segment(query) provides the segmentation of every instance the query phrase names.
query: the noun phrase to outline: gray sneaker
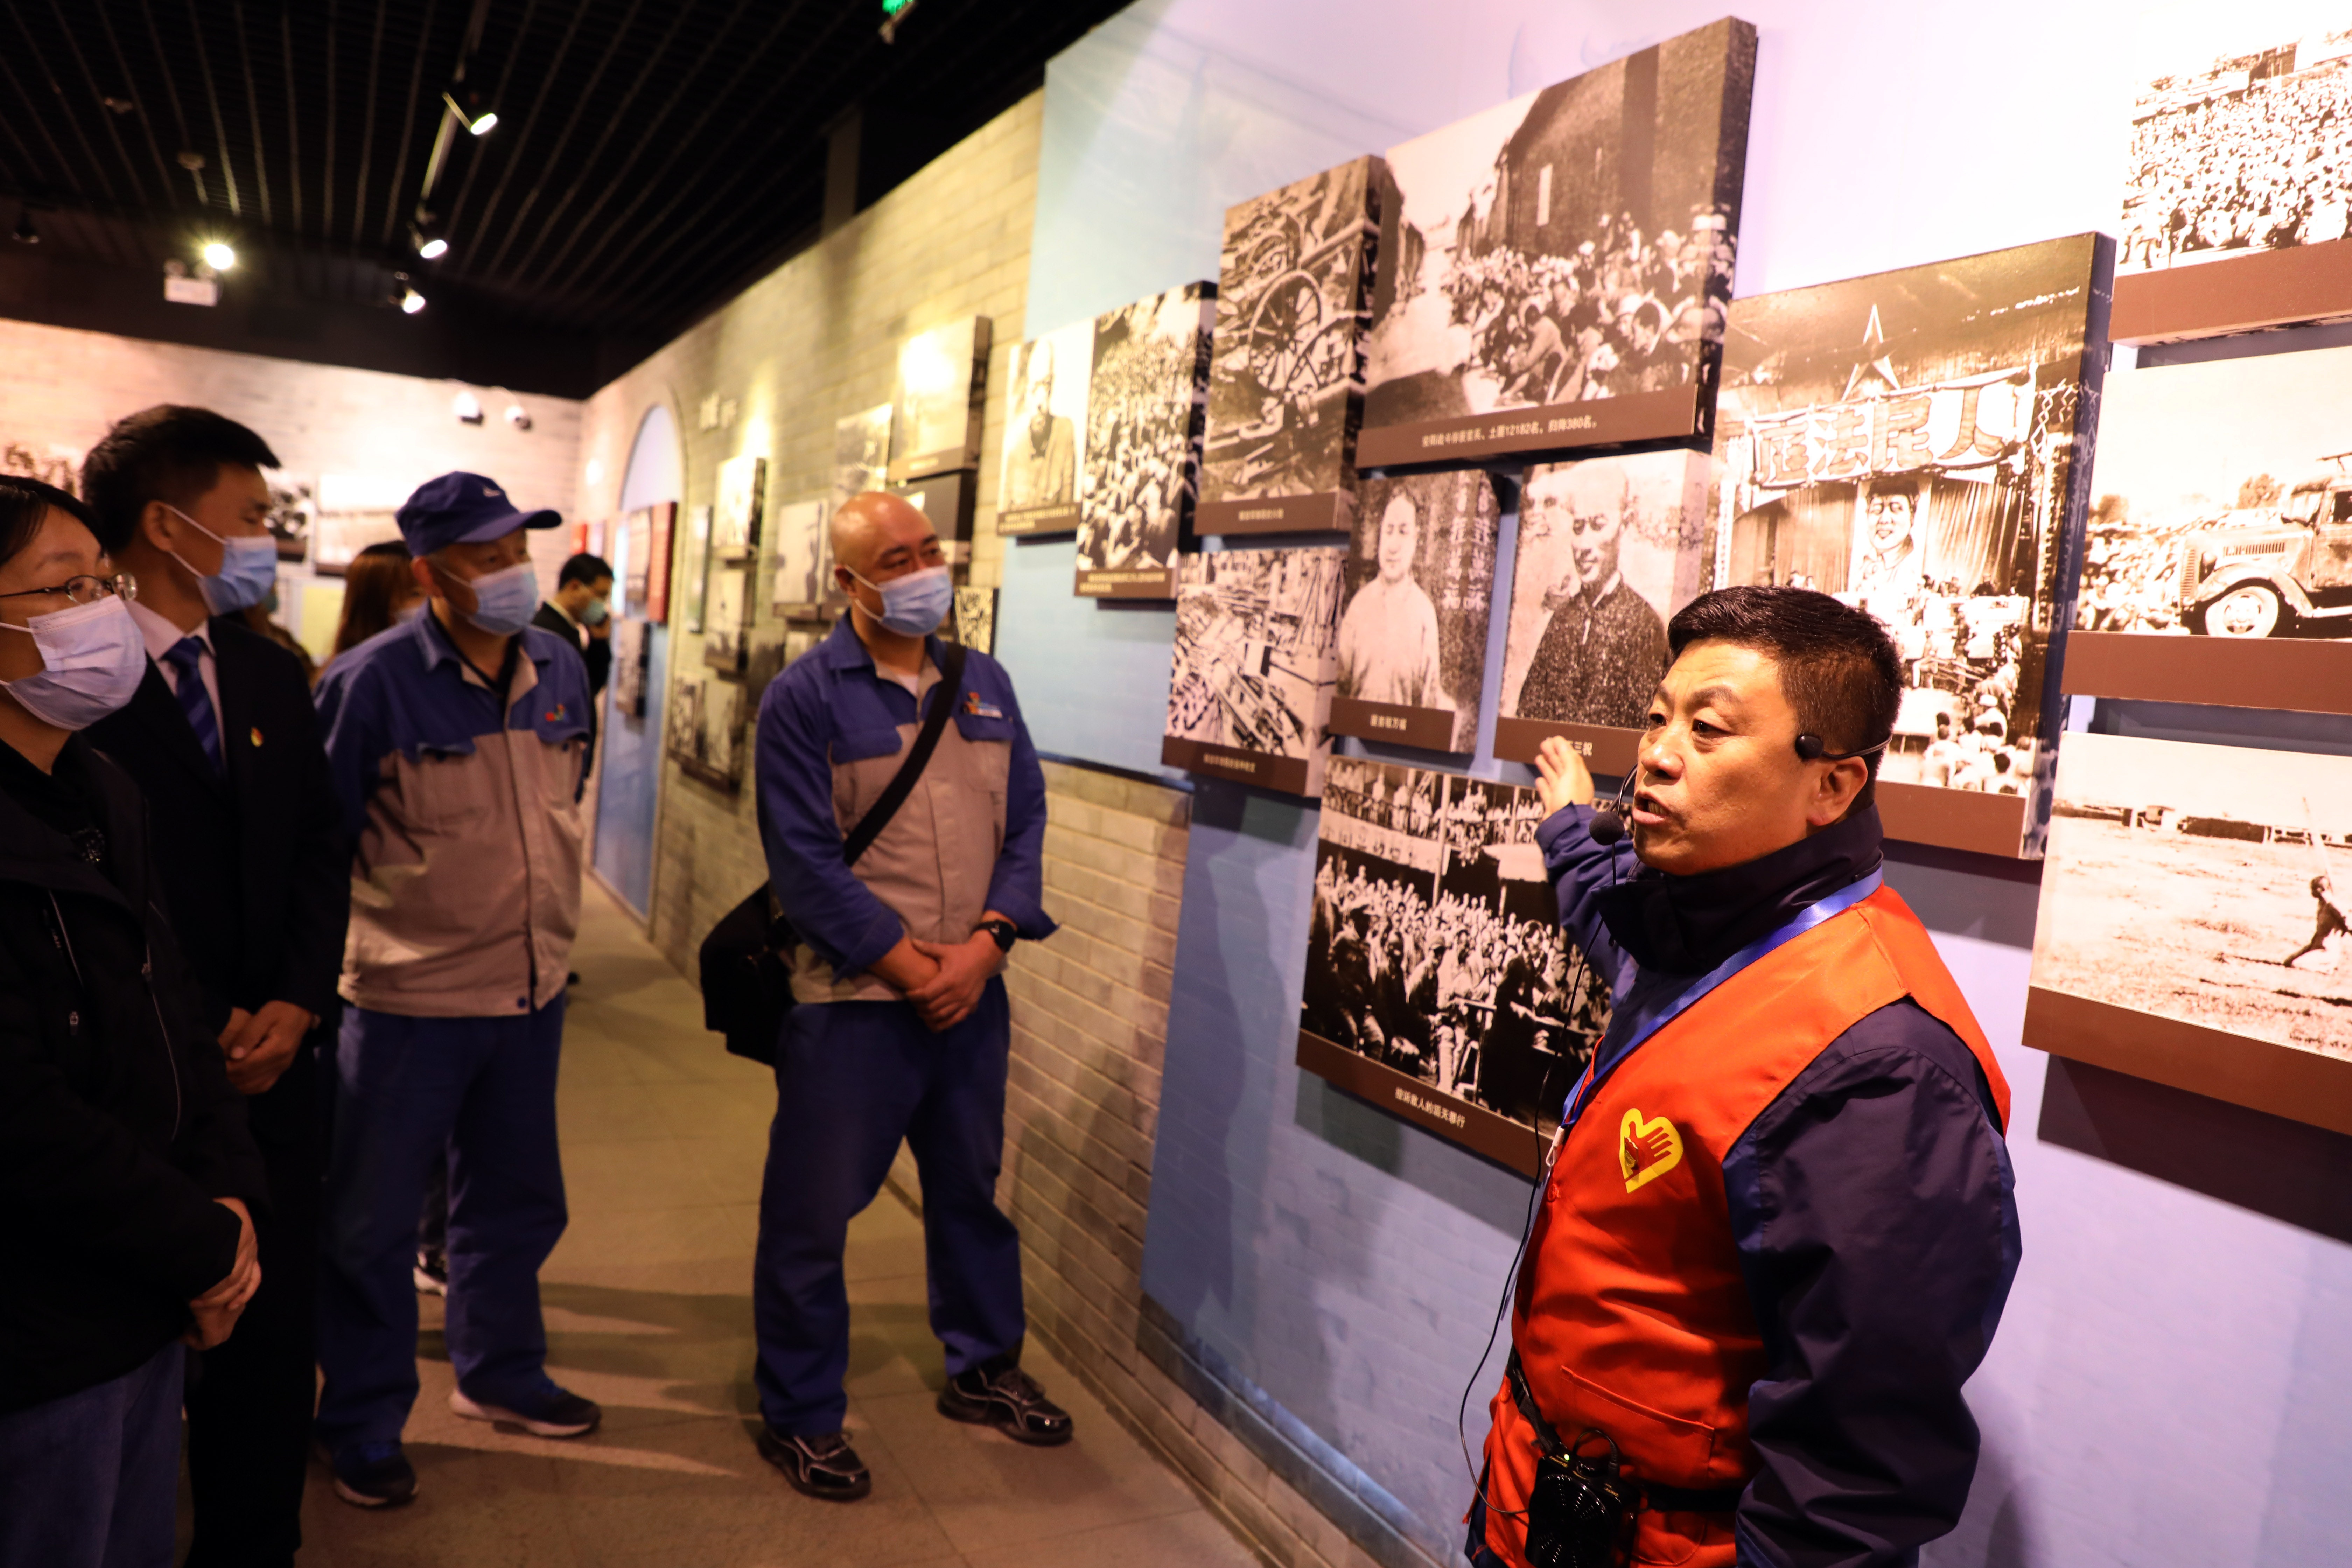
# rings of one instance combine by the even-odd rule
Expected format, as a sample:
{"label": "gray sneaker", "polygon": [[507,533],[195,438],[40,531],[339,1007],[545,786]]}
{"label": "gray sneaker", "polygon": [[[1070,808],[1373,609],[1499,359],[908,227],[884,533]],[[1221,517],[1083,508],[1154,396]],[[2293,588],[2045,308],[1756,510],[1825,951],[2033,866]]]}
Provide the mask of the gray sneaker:
{"label": "gray sneaker", "polygon": [[564,1439],[592,1432],[601,1422],[601,1408],[593,1402],[548,1383],[541,1396],[532,1399],[525,1405],[505,1405],[475,1400],[460,1390],[453,1390],[449,1401],[452,1411],[463,1418],[518,1426],[536,1436]]}

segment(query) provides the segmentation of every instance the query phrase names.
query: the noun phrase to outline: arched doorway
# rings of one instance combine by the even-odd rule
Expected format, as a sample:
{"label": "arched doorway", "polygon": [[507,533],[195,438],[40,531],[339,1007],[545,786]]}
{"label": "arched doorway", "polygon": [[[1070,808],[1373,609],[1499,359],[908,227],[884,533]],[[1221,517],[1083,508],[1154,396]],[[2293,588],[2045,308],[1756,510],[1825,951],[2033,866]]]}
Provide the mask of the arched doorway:
{"label": "arched doorway", "polygon": [[[614,711],[608,689],[600,763],[593,861],[597,873],[642,919],[650,910],[667,665],[667,626],[646,627],[647,664],[644,716],[625,718]],[[682,453],[677,424],[667,405],[656,402],[642,416],[622,481],[619,506],[623,513],[656,503],[683,501]],[[613,566],[625,583],[632,564],[622,558],[625,548],[616,537]],[[643,619],[644,605],[625,605],[626,616]]]}

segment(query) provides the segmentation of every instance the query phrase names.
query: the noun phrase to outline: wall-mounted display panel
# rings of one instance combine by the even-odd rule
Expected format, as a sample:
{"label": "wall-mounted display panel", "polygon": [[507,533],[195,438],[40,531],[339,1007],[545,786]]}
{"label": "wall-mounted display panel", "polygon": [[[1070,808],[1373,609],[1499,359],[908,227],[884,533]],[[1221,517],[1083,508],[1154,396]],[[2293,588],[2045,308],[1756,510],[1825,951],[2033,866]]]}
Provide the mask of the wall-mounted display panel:
{"label": "wall-mounted display panel", "polygon": [[996,531],[1005,537],[1034,537],[1074,533],[1079,525],[1078,479],[1087,427],[1094,335],[1093,322],[1082,321],[1016,346],[1013,353],[998,497]]}
{"label": "wall-mounted display panel", "polygon": [[760,542],[765,486],[766,458],[756,456],[740,456],[719,465],[711,541],[712,553],[720,560],[739,560],[756,552]]}
{"label": "wall-mounted display panel", "polygon": [[1467,752],[1475,745],[1485,674],[1500,511],[1493,479],[1475,469],[1366,480],[1345,568],[1345,593],[1339,631],[1331,732],[1443,752]]}
{"label": "wall-mounted display panel", "polygon": [[835,425],[831,503],[835,510],[859,493],[883,489],[887,479],[888,456],[893,419],[893,405],[885,404],[837,419]]}
{"label": "wall-mounted display panel", "polygon": [[1196,531],[1207,535],[1340,530],[1350,526],[1356,484],[1352,458],[1362,411],[1364,334],[1376,250],[1383,162],[1367,156],[1235,205],[1225,217]]}
{"label": "wall-mounted display panel", "polygon": [[2352,348],[2340,347],[2152,368],[2108,377],[2104,389],[2081,581],[2062,679],[2070,694],[2352,713],[2352,449],[2344,410],[2345,387],[2352,383]]}
{"label": "wall-mounted display panel", "polygon": [[1667,450],[1531,467],[1523,486],[1496,740],[1497,757],[1531,763],[1547,737],[1565,738],[1600,773],[1630,773],[1643,718],[1667,661],[1666,624],[1707,585],[1713,564],[1707,494],[1710,463],[1703,452]]}
{"label": "wall-mounted display panel", "polygon": [[672,581],[672,555],[678,507],[676,501],[657,502],[646,510],[648,525],[646,586],[640,612],[653,625],[666,625],[669,618]]}
{"label": "wall-mounted display panel", "polygon": [[816,618],[824,613],[832,582],[826,500],[817,497],[777,508],[771,531],[773,542],[773,565],[771,585],[772,611],[782,619]]}
{"label": "wall-mounted display panel", "polygon": [[2179,60],[2178,68],[2140,85],[2133,100],[2112,328],[2116,342],[2137,342],[2206,337],[2352,315],[2352,30],[2284,37],[2258,23],[2227,53]]}
{"label": "wall-mounted display panel", "polygon": [[709,668],[725,675],[740,675],[745,671],[751,620],[751,570],[745,563],[715,563],[709,574],[706,624],[702,646],[703,663]]}
{"label": "wall-mounted display panel", "polygon": [[976,475],[971,471],[940,472],[928,478],[891,486],[889,491],[926,513],[941,543],[943,554],[950,567],[962,568],[971,564],[976,495]]}
{"label": "wall-mounted display panel", "polygon": [[2087,733],[2068,734],[2057,771],[2056,805],[2042,878],[2023,1043],[2040,1049],[2352,1134],[2352,936],[2344,889],[2352,862],[2352,758]]}
{"label": "wall-mounted display panel", "polygon": [[1545,814],[1534,789],[1340,756],[1332,760],[1325,782],[1297,1054],[1298,1065],[1414,1124],[1532,1175],[1569,1091],[1609,1020],[1609,989],[1561,940],[1556,901],[1533,833]]}
{"label": "wall-mounted display panel", "polygon": [[966,647],[983,654],[992,653],[998,593],[997,589],[963,586],[955,589],[952,614],[955,640]]}
{"label": "wall-mounted display panel", "polygon": [[610,686],[614,712],[618,717],[642,719],[645,713],[649,642],[647,621],[634,617],[616,620],[614,625]]}
{"label": "wall-mounted display panel", "polygon": [[900,345],[895,400],[897,432],[889,478],[903,482],[946,471],[976,468],[980,461],[987,372],[992,329],[989,317],[972,317],[918,334]]}
{"label": "wall-mounted display panel", "polygon": [[690,777],[730,794],[741,788],[744,763],[743,730],[745,688],[742,684],[697,672],[683,674],[668,695],[665,727],[667,753]]}
{"label": "wall-mounted display panel", "polygon": [[1778,584],[1814,587],[1869,611],[1889,625],[1904,664],[1906,689],[1894,738],[1883,760],[1876,799],[1890,836],[1979,852],[2029,857],[2040,854],[2054,740],[2062,725],[2056,655],[2073,608],[2072,552],[2081,537],[2091,435],[2105,353],[2087,349],[2104,335],[2114,242],[2084,235],[1734,302],[1714,450],[1715,584]]}
{"label": "wall-mounted display panel", "polygon": [[1095,321],[1087,432],[1083,460],[1076,591],[1079,596],[1168,600],[1176,596],[1176,552],[1188,532],[1196,492],[1215,288],[1195,282],[1105,314]]}
{"label": "wall-mounted display panel", "polygon": [[1309,797],[1319,793],[1329,750],[1328,725],[1336,672],[1335,646],[1344,552],[1337,548],[1209,552],[1181,557],[1169,707],[1161,760],[1171,766]]}
{"label": "wall-mounted display panel", "polygon": [[1385,157],[1400,199],[1383,209],[1360,464],[1366,468],[1539,455],[1706,434],[1734,262],[1756,47],[1755,28],[1728,17],[1388,150]]}
{"label": "wall-mounted display panel", "polygon": [[700,633],[704,630],[707,591],[714,509],[709,506],[689,508],[677,570],[682,626],[688,633]]}

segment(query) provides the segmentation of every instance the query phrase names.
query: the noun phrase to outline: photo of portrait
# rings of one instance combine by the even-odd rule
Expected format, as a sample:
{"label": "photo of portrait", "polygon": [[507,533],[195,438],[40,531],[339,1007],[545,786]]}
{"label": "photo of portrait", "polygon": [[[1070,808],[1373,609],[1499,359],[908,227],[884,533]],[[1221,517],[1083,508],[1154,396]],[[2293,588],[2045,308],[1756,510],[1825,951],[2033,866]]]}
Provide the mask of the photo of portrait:
{"label": "photo of portrait", "polygon": [[1361,420],[1363,337],[1377,247],[1380,193],[1386,168],[1377,158],[1360,158],[1231,208],[1225,218],[1196,532],[1237,534],[1345,529],[1352,521],[1354,441]]}
{"label": "photo of portrait", "polygon": [[1327,729],[1335,677],[1334,648],[1343,551],[1327,548],[1206,552],[1181,556],[1169,707],[1160,760],[1171,766],[1308,797],[1318,793],[1330,746]]}
{"label": "photo of portrait", "polygon": [[1711,568],[1706,500],[1709,464],[1705,453],[1670,450],[1532,467],[1523,485],[1496,742],[1497,757],[1532,762],[1543,740],[1557,735],[1578,746],[1597,772],[1624,773],[1667,658],[1666,623],[1706,587]]}
{"label": "photo of portrait", "polygon": [[831,579],[826,500],[817,498],[776,507],[771,531],[774,551],[771,586],[772,613],[781,618],[810,618],[822,615]]}
{"label": "photo of portrait", "polygon": [[2084,732],[2067,734],[2057,767],[2054,813],[2042,879],[2024,1039],[2029,1046],[2352,1133],[2352,757]]}
{"label": "photo of portrait", "polygon": [[2104,388],[2080,582],[2063,680],[2070,694],[2352,712],[2352,456],[2339,401],[2352,370],[2352,348],[2333,347],[2140,369],[2108,376]]}
{"label": "photo of portrait", "polygon": [[[2053,743],[2063,720],[2052,637],[2073,616],[2074,581],[2062,567],[2082,538],[2087,437],[2105,356],[2090,349],[2112,268],[2112,240],[2087,234],[1734,302],[1714,449],[1714,584],[1790,584],[1821,589],[1886,622],[1903,661],[1906,692],[1879,775],[1878,805],[1890,836],[1993,854],[2039,856]],[[1983,765],[1958,766],[1946,742],[1983,757]]]}
{"label": "photo of portrait", "polygon": [[1176,553],[1187,532],[1194,502],[1215,287],[1195,282],[1105,314],[1095,321],[1087,429],[1082,466],[1076,593],[1087,597],[1171,599],[1176,595]]}
{"label": "photo of portrait", "polygon": [[1610,1019],[1610,990],[1562,941],[1552,889],[1533,837],[1544,813],[1534,789],[1346,757],[1332,759],[1323,792],[1297,1065],[1422,1127],[1532,1174],[1570,1090]]}
{"label": "photo of portrait", "polygon": [[897,429],[889,476],[899,483],[946,471],[976,468],[980,458],[987,369],[992,330],[989,317],[971,317],[908,338],[900,347],[894,402]]}
{"label": "photo of portrait", "polygon": [[766,465],[763,456],[740,456],[720,464],[710,541],[711,552],[720,560],[737,560],[756,552],[760,541]]}
{"label": "photo of portrait", "polygon": [[1345,569],[1345,594],[1339,630],[1332,732],[1444,752],[1468,752],[1475,745],[1480,714],[1500,514],[1493,479],[1479,469],[1365,480]]}
{"label": "photo of portrait", "polygon": [[1087,321],[1018,345],[1013,350],[998,496],[997,531],[1003,536],[1026,537],[1074,532],[1079,523],[1078,486],[1079,460],[1085,441],[1095,326]]}
{"label": "photo of portrait", "polygon": [[1570,452],[1580,447],[1705,436],[1733,275],[1756,45],[1753,26],[1727,17],[1387,150],[1397,201],[1383,202],[1359,464],[1364,467]]}

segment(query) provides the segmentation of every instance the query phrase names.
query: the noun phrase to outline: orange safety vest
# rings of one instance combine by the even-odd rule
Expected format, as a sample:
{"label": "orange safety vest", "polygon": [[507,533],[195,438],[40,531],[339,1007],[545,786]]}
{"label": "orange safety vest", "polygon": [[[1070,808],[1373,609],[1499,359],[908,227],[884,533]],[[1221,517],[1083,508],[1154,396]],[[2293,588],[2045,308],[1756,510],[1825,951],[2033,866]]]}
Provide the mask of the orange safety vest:
{"label": "orange safety vest", "polygon": [[[1964,1040],[1982,1069],[2005,1127],[2010,1090],[1979,1026],[1918,920],[1891,888],[1884,888],[1753,961],[1658,1029],[1594,1090],[1556,1157],[1517,1286],[1512,1339],[1538,1409],[1565,1443],[1596,1426],[1614,1439],[1632,1478],[1702,1491],[1743,1487],[1759,1468],[1748,1433],[1748,1389],[1767,1373],[1762,1337],[1741,1268],[1726,1195],[1722,1162],[1757,1117],[1833,1041],[1871,1013],[1907,996]],[[1514,1403],[1507,1379],[1490,1404],[1492,1426],[1486,1448],[1486,1543],[1512,1568],[1527,1568],[1525,1512],[1538,1458],[1534,1434]],[[1693,1568],[1733,1568],[1737,1558],[1730,1515],[1644,1511],[1639,1515],[1633,1561]]]}

